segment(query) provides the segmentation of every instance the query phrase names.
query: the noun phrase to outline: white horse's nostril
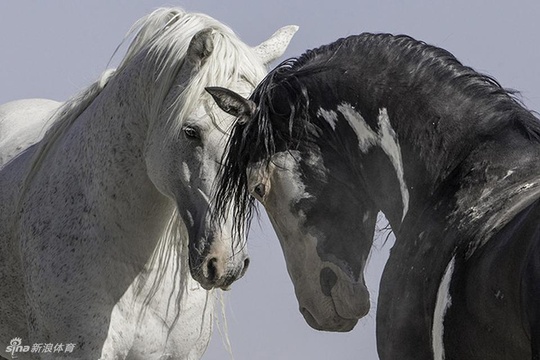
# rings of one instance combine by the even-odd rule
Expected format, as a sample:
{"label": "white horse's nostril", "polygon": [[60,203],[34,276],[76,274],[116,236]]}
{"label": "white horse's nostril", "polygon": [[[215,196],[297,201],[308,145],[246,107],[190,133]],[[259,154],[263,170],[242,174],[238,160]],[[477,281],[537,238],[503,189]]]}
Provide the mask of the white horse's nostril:
{"label": "white horse's nostril", "polygon": [[206,277],[208,281],[212,282],[216,282],[218,276],[218,272],[217,265],[218,261],[215,257],[208,260],[206,267]]}
{"label": "white horse's nostril", "polygon": [[250,263],[250,259],[248,258],[247,257],[244,261],[243,267],[238,278],[243,277],[245,274],[248,268]]}
{"label": "white horse's nostril", "polygon": [[250,263],[249,258],[246,258],[241,262],[235,266],[231,266],[231,264],[223,264],[218,257],[210,257],[202,267],[202,271],[203,281],[206,286],[215,287],[219,287],[225,290],[235,281],[242,277],[245,273]]}

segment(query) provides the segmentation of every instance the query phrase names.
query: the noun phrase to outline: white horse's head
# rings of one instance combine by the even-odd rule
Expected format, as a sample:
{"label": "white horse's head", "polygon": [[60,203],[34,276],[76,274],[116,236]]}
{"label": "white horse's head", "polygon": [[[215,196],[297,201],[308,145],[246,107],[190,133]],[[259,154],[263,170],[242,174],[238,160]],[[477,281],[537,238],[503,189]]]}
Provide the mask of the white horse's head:
{"label": "white horse's head", "polygon": [[[188,14],[180,11],[158,10],[145,20],[128,52],[128,56],[140,61],[149,85],[145,107],[149,118],[149,124],[144,156],[149,178],[160,192],[174,201],[186,228],[189,239],[189,263],[192,276],[206,289],[214,287],[226,288],[234,281],[243,275],[249,262],[245,245],[233,232],[233,221],[228,217],[218,219],[211,216],[214,183],[228,135],[235,118],[225,114],[216,107],[204,90],[205,86],[227,86],[244,95],[250,94],[259,81],[265,76],[267,63],[282,55],[297,27],[291,26],[280,29],[267,41],[255,48],[249,47],[239,40],[231,30],[208,16],[200,14]],[[161,22],[160,31],[149,31],[148,26]],[[135,56],[142,52],[144,56]]]}

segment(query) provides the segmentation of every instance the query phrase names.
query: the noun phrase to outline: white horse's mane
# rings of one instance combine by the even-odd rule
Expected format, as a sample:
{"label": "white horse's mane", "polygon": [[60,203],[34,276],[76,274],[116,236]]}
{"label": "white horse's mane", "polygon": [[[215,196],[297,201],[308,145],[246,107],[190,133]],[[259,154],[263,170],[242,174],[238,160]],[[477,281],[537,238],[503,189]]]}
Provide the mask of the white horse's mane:
{"label": "white horse's mane", "polygon": [[[162,105],[183,62],[191,38],[200,30],[210,28],[214,30],[214,49],[202,68],[194,76],[175,102],[170,117],[172,123],[171,136],[175,136],[186,116],[202,103],[206,109],[216,109],[215,104],[204,90],[206,86],[218,85],[228,87],[238,81],[244,80],[254,88],[265,75],[265,67],[256,53],[240,40],[230,28],[205,14],[188,13],[179,8],[160,8],[138,20],[127,35],[136,34],[117,70],[111,69],[105,71],[97,81],[64,103],[52,116],[49,121],[53,123],[40,142],[31,162],[31,167],[23,183],[21,195],[23,195],[43,160],[61,136],[101,93],[108,83],[121,73],[138,55],[143,54],[145,61],[143,66],[153,77],[152,85],[156,88],[147,91],[154,97],[147,102],[147,113],[151,119],[157,118],[162,111],[168,111]],[[208,114],[215,120],[214,110]]]}
{"label": "white horse's mane", "polygon": [[[186,116],[191,113],[203,102],[206,109],[212,108],[219,111],[204,88],[213,84],[222,84],[219,86],[229,86],[239,81],[245,81],[254,88],[266,74],[265,66],[257,54],[237,37],[235,33],[227,26],[204,14],[194,13],[187,13],[178,8],[161,8],[136,22],[131,32],[138,31],[118,69],[118,74],[126,66],[141,52],[146,54],[145,71],[155,76],[154,81],[155,88],[148,92],[154,97],[147,102],[147,112],[152,120],[157,118],[166,97],[170,90],[176,75],[183,64],[184,57],[191,39],[195,34],[201,30],[209,28],[213,30],[213,51],[202,67],[190,80],[188,85],[177,99],[170,120],[174,122],[172,130],[178,130]],[[170,135],[174,136],[177,131],[172,131]]]}
{"label": "white horse's mane", "polygon": [[[216,84],[227,87],[243,79],[254,88],[265,75],[265,66],[255,52],[240,40],[230,28],[205,14],[195,13],[187,13],[179,8],[160,8],[136,22],[128,34],[136,34],[117,70],[111,69],[105,71],[97,81],[64,103],[52,116],[53,124],[43,138],[42,143],[54,142],[93,101],[102,91],[110,80],[121,74],[137,55],[145,52],[145,70],[154,75],[152,84],[156,87],[147,92],[154,97],[147,102],[147,113],[155,119],[161,111],[162,105],[183,62],[191,38],[200,30],[210,28],[214,30],[214,47],[212,53],[203,66],[194,76],[175,103],[172,118],[179,126],[185,118],[189,114],[203,101],[206,109],[216,107],[204,88]],[[45,153],[50,149],[50,144],[45,146]],[[37,160],[44,156],[39,156]]]}
{"label": "white horse's mane", "polygon": [[[137,55],[144,53],[145,62],[144,66],[154,77],[151,83],[155,88],[147,92],[154,97],[147,102],[147,114],[154,119],[163,111],[162,105],[183,62],[191,38],[200,30],[210,28],[214,30],[214,49],[202,68],[194,76],[176,101],[170,119],[174,122],[173,130],[178,130],[187,115],[203,102],[206,109],[216,108],[209,95],[204,91],[204,87],[218,84],[226,88],[241,79],[254,87],[265,75],[265,67],[255,52],[240,40],[231,29],[205,14],[187,13],[179,8],[160,8],[137,21],[127,35],[136,34],[117,70],[111,69],[105,71],[97,81],[64,103],[52,116],[49,121],[53,123],[40,142],[39,147],[34,154],[31,167],[24,181],[22,188],[23,195],[29,183],[39,168],[43,160],[61,136],[101,93],[108,83],[121,73]],[[176,132],[172,131],[170,136],[175,136]]]}

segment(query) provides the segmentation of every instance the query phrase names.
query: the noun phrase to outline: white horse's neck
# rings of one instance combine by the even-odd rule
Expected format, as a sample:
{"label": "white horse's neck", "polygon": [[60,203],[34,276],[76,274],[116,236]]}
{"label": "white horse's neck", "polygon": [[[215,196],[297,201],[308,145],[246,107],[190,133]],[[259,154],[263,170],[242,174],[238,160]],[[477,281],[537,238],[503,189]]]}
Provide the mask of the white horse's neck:
{"label": "white horse's neck", "polygon": [[[214,299],[213,292],[208,292],[193,280],[189,272],[187,256],[187,233],[173,201],[159,192],[148,176],[145,155],[146,142],[152,125],[140,105],[147,98],[145,94],[127,90],[133,80],[128,71],[112,81],[80,119],[84,131],[76,131],[85,134],[81,143],[93,149],[89,163],[100,182],[90,184],[92,196],[104,206],[115,207],[106,213],[115,214],[115,219],[101,219],[111,227],[107,233],[116,232],[119,240],[117,259],[126,262],[136,262],[132,267],[137,270],[144,263],[143,269],[137,274],[112,311],[108,335],[103,347],[103,354],[114,353],[122,349],[140,349],[158,348],[177,356],[187,356],[176,353],[181,349],[199,354],[204,351],[212,330]],[[120,229],[122,223],[130,223],[130,229]],[[144,341],[133,340],[144,337]],[[100,116],[105,112],[110,116]]]}
{"label": "white horse's neck", "polygon": [[[139,271],[152,255],[157,243],[173,214],[175,204],[158,191],[148,177],[144,157],[145,142],[148,129],[148,122],[140,108],[144,94],[136,92],[141,86],[131,86],[134,80],[128,70],[112,78],[102,91],[70,127],[66,132],[60,143],[56,145],[58,151],[63,152],[62,156],[58,156],[56,166],[69,168],[72,173],[78,173],[83,182],[77,185],[86,198],[89,205],[96,204],[101,211],[94,216],[103,217],[95,220],[103,229],[96,229],[109,237],[102,241],[112,241],[114,246],[106,248],[117,252],[114,257],[130,263],[134,271]],[[85,158],[84,167],[77,163],[81,152]]]}
{"label": "white horse's neck", "polygon": [[[76,151],[83,151],[87,158],[85,168],[72,163],[71,154],[61,157],[66,163],[62,166],[73,166],[72,171],[84,172],[78,177],[85,180],[83,187],[90,202],[98,203],[103,215],[97,222],[104,233],[95,239],[100,243],[98,247],[106,248],[107,256],[114,261],[112,280],[124,277],[124,285],[130,284],[117,301],[112,312],[108,335],[103,348],[103,353],[114,352],[121,348],[133,348],[132,340],[147,333],[154,333],[156,338],[151,340],[159,348],[189,349],[193,341],[200,341],[184,335],[174,335],[187,327],[193,326],[193,315],[203,319],[193,333],[202,339],[208,339],[213,309],[213,295],[204,290],[191,278],[187,263],[186,234],[173,202],[158,191],[148,176],[144,157],[149,124],[140,105],[146,94],[135,92],[140,86],[131,87],[132,79],[127,72],[112,79],[102,92],[79,117],[67,132],[63,142],[69,143],[74,160]],[[184,302],[189,298],[190,310],[185,309]],[[150,348],[155,345],[144,344]]]}

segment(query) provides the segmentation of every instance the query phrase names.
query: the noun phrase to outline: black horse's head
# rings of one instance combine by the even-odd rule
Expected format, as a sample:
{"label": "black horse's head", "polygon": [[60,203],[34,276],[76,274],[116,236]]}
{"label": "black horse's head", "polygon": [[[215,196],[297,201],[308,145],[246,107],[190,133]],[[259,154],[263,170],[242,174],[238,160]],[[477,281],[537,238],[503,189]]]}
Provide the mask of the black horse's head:
{"label": "black horse's head", "polygon": [[326,136],[321,136],[332,124],[326,121],[318,125],[307,120],[311,115],[306,101],[297,101],[292,97],[303,94],[301,90],[292,95],[287,87],[264,88],[273,80],[271,74],[249,101],[227,89],[207,88],[222,109],[239,118],[228,144],[221,173],[217,199],[217,208],[227,212],[232,201],[238,228],[242,228],[251,215],[255,199],[264,206],[280,241],[302,314],[310,326],[319,330],[348,331],[369,311],[370,301],[363,273],[372,242],[378,210],[365,194],[365,189],[357,182],[358,174],[350,169],[352,151],[343,143],[338,144]]}

